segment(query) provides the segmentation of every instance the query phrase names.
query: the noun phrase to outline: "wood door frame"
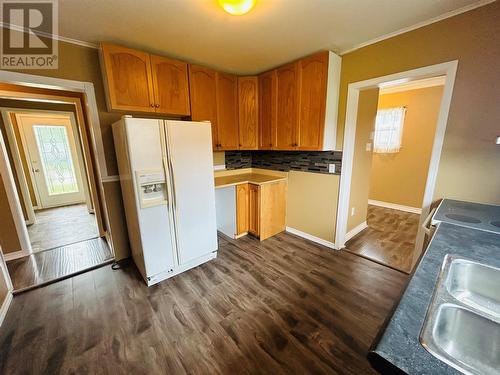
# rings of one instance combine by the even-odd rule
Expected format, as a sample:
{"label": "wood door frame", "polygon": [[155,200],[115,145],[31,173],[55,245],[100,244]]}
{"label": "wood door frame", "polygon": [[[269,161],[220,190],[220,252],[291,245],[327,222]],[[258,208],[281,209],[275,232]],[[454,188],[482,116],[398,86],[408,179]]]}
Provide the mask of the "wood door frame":
{"label": "wood door frame", "polygon": [[[0,75],[0,97],[13,99],[46,101],[70,104],[75,105],[77,122],[87,172],[100,236],[108,238],[112,252],[114,253],[109,222],[108,212],[104,196],[104,189],[102,180],[108,177],[108,173],[106,164],[98,114],[98,110],[93,83],[48,77],[1,70]],[[23,241],[29,240],[23,218],[24,231],[18,231],[19,238]],[[26,254],[22,254],[18,257],[27,255],[32,252]],[[14,257],[9,257],[7,253],[7,258],[14,259]]]}
{"label": "wood door frame", "polygon": [[348,84],[342,163],[342,173],[340,179],[340,186],[335,237],[335,248],[340,249],[345,247],[349,209],[350,192],[353,166],[359,95],[361,90],[381,87],[390,82],[394,83],[438,76],[446,76],[432,149],[422,207],[412,264],[413,268],[421,253],[424,241],[424,233],[422,225],[429,213],[433,198],[438,172],[439,164],[445,133],[458,64],[458,60],[451,61],[415,69]]}

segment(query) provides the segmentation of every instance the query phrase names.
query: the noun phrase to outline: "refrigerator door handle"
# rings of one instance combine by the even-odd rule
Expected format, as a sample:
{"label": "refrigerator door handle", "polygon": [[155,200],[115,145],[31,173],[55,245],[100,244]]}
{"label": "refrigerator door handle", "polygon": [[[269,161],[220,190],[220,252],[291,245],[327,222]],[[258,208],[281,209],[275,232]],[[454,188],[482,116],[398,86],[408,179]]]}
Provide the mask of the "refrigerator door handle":
{"label": "refrigerator door handle", "polygon": [[164,171],[165,175],[166,187],[167,203],[170,208],[171,203],[170,188],[169,174],[168,170],[168,166],[167,157],[165,156],[164,155],[162,159],[163,163]]}

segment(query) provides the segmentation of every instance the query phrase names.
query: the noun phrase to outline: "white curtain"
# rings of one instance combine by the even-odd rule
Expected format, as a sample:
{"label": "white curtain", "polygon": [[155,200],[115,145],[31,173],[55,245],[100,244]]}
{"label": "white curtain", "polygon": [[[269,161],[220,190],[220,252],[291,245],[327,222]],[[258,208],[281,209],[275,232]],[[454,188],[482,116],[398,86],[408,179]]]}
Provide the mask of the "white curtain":
{"label": "white curtain", "polygon": [[394,108],[382,109],[377,112],[375,128],[374,143],[374,152],[379,153],[395,153],[400,151],[404,121],[406,110],[405,106]]}

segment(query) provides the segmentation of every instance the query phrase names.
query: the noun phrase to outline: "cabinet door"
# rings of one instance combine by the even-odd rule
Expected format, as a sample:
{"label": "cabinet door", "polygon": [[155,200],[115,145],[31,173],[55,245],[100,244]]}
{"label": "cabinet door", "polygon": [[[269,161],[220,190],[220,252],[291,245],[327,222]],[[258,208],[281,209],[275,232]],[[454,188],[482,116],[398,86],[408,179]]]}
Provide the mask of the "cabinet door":
{"label": "cabinet door", "polygon": [[193,121],[210,121],[212,126],[212,139],[213,149],[215,150],[220,146],[217,137],[217,114],[216,91],[216,73],[212,69],[194,65],[189,65],[189,81],[190,93],[191,117]]}
{"label": "cabinet door", "polygon": [[236,220],[237,236],[248,232],[249,228],[249,184],[241,184],[236,186]]}
{"label": "cabinet door", "polygon": [[103,65],[103,70],[109,110],[117,110],[137,112],[155,112],[154,102],[150,58],[149,54],[139,51],[111,44],[103,43],[101,46],[101,54]]}
{"label": "cabinet door", "polygon": [[258,149],[258,86],[258,77],[238,77],[238,96],[239,118],[239,149],[252,150]]}
{"label": "cabinet door", "polygon": [[295,149],[298,145],[298,84],[298,72],[297,63],[292,63],[277,69],[277,148],[283,150]]}
{"label": "cabinet door", "polygon": [[260,209],[261,213],[260,234],[260,239],[263,240],[272,236],[285,230],[286,226],[286,197],[287,181],[280,181],[272,183],[265,184],[260,187]]}
{"label": "cabinet door", "polygon": [[151,55],[151,63],[153,78],[154,95],[156,112],[165,114],[189,116],[190,114],[189,92],[188,77],[188,68],[187,63],[159,56]]}
{"label": "cabinet door", "polygon": [[248,199],[249,203],[248,212],[249,212],[248,219],[249,220],[248,225],[248,232],[258,236],[260,235],[260,189],[258,185],[248,184]]}
{"label": "cabinet door", "polygon": [[310,150],[322,150],[325,121],[325,108],[327,88],[328,70],[328,52],[323,52],[299,61],[300,93],[299,140],[299,149]]}
{"label": "cabinet door", "polygon": [[276,99],[277,99],[276,90],[276,70],[259,75],[259,149],[269,150],[276,147],[276,108],[277,104]]}
{"label": "cabinet door", "polygon": [[239,142],[238,135],[238,82],[236,76],[228,74],[216,73],[217,101],[217,126],[219,150],[237,150]]}

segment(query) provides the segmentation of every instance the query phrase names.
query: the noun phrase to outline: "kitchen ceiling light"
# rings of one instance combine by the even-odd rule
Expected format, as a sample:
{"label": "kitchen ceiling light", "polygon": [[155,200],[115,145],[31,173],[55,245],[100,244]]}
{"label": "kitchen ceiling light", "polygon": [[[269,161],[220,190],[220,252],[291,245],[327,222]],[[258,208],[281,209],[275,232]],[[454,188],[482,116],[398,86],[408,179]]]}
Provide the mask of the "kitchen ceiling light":
{"label": "kitchen ceiling light", "polygon": [[254,7],[256,3],[256,0],[218,0],[219,5],[229,14],[238,16],[243,15],[251,11]]}

